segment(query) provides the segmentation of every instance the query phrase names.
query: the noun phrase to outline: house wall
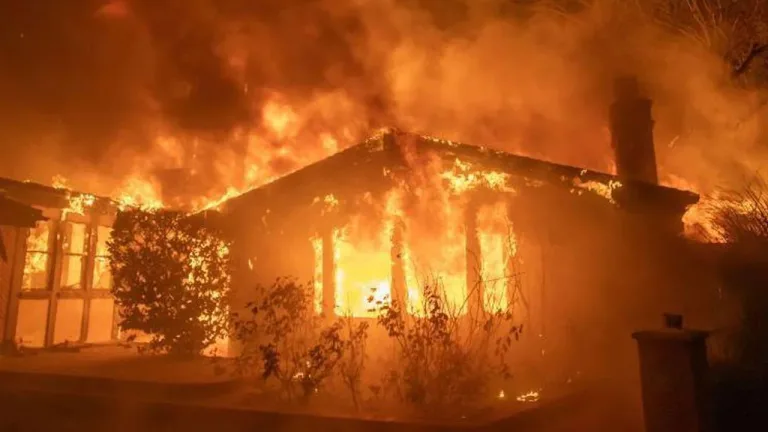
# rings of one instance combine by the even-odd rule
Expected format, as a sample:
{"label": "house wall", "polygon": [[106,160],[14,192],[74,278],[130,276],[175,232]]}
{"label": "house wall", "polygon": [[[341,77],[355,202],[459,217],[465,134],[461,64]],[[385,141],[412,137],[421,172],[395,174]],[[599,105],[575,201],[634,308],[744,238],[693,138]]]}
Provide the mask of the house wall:
{"label": "house wall", "polygon": [[[593,241],[584,233],[587,228],[572,224],[578,223],[604,228],[606,224],[603,219],[611,217],[610,212],[598,215],[593,212],[583,217],[584,221],[579,221],[571,215],[579,205],[609,208],[604,198],[582,199],[560,190],[544,188],[532,191],[507,201],[509,214],[517,239],[518,255],[513,268],[509,269],[519,283],[518,304],[514,310],[517,322],[525,326],[522,344],[525,352],[541,352],[550,339],[545,339],[546,330],[556,335],[570,330],[567,324],[573,321],[574,308],[581,305],[579,301],[563,301],[570,296],[576,296],[589,281],[580,262],[569,262],[578,251],[578,242],[589,244]],[[315,255],[310,238],[317,233],[328,239],[331,229],[343,226],[346,219],[331,220],[324,219],[313,209],[308,206],[287,208],[282,212],[274,208],[270,208],[271,223],[261,220],[267,205],[229,216],[230,225],[235,227],[231,232],[234,242],[232,249],[234,262],[233,285],[236,294],[235,309],[252,300],[253,287],[257,284],[269,285],[278,277],[293,276],[310,283],[315,269]],[[325,292],[326,314],[332,309],[333,277],[328,279],[330,254],[326,243],[323,284]],[[552,217],[555,204],[559,206],[565,220]],[[404,271],[395,264],[391,273],[396,276]],[[398,283],[394,280],[392,290],[398,292]],[[560,343],[559,337],[551,336],[551,340]],[[468,236],[466,244],[475,244]],[[473,284],[471,275],[468,279],[469,287]],[[476,233],[466,230],[470,237]],[[531,362],[541,361],[537,356]],[[573,233],[580,233],[581,237],[577,238]]]}
{"label": "house wall", "polygon": [[7,226],[0,226],[0,236],[2,236],[2,241],[5,246],[8,260],[4,261],[0,260],[0,341],[5,340],[5,337],[7,325],[6,320],[9,310],[11,295],[13,267],[14,250],[20,230],[19,228]]}
{"label": "house wall", "polygon": [[[705,274],[693,275],[685,267],[689,263],[684,243],[678,238],[679,216],[662,208],[644,208],[645,204],[616,206],[603,197],[588,191],[570,190],[559,185],[524,186],[516,185],[517,195],[507,199],[509,217],[517,237],[519,250],[515,271],[519,276],[525,305],[516,316],[525,326],[522,339],[516,346],[518,363],[531,375],[556,370],[564,380],[578,371],[597,373],[615,368],[634,373],[632,367],[611,365],[614,355],[633,354],[635,348],[629,334],[636,329],[657,325],[663,312],[696,311],[699,299],[706,298],[709,305],[715,304],[713,287],[694,281],[693,277],[706,278]],[[232,250],[236,261],[233,285],[242,304],[249,299],[248,289],[258,283],[270,284],[278,276],[295,276],[305,281],[311,280],[315,261],[310,237],[319,230],[327,235],[333,227],[343,226],[344,219],[330,220],[308,205],[285,206],[280,210],[265,201],[246,209],[242,208],[228,218],[235,241]],[[333,292],[333,277],[323,279],[326,294]],[[686,294],[694,283],[701,286],[698,297]],[[261,219],[269,207],[271,222],[264,224]],[[711,319],[701,315],[700,323]],[[326,261],[333,255],[325,251]],[[326,262],[325,273],[330,273]]]}

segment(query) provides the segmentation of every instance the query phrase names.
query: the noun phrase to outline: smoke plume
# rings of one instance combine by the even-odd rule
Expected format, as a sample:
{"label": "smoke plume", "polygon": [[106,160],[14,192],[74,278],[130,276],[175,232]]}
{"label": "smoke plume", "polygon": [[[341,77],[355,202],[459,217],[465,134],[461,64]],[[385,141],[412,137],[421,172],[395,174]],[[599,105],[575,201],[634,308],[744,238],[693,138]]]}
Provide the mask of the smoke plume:
{"label": "smoke plume", "polygon": [[21,0],[3,2],[0,48],[0,137],[5,153],[0,164],[0,175],[48,183],[55,174],[68,178],[73,188],[111,196],[137,184],[149,185],[174,205],[194,205],[225,192],[252,187],[353,145],[376,127],[390,126],[604,171],[613,169],[606,116],[615,75],[637,73],[655,102],[656,138],[661,177],[669,184],[705,191],[760,169],[767,157],[762,143],[760,91],[734,83],[724,58],[696,40],[657,23],[639,1],[593,0],[587,2],[486,0],[262,0],[127,0],[62,2]]}

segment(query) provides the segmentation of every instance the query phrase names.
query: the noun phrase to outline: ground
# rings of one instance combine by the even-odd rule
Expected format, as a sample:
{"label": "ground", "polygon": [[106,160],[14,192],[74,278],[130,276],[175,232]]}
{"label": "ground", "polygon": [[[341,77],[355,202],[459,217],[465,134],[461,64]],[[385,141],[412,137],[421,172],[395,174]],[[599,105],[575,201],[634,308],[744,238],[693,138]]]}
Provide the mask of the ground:
{"label": "ground", "polygon": [[[77,352],[45,352],[17,357],[0,357],[0,430],[9,431],[44,430],[75,430],[79,432],[107,430],[129,431],[160,430],[253,430],[260,427],[276,430],[342,431],[347,430],[453,430],[453,427],[424,425],[419,423],[394,423],[392,419],[351,419],[337,413],[329,416],[327,407],[287,407],[274,397],[258,396],[248,386],[228,375],[217,374],[210,359],[179,361],[161,357],[137,355],[135,348],[111,347],[88,348]],[[640,430],[637,412],[628,398],[608,397],[603,391],[581,391],[570,394],[564,394],[529,405],[509,400],[476,425],[465,425],[461,429],[508,430],[513,426],[518,431],[602,430],[606,427],[630,431]]]}

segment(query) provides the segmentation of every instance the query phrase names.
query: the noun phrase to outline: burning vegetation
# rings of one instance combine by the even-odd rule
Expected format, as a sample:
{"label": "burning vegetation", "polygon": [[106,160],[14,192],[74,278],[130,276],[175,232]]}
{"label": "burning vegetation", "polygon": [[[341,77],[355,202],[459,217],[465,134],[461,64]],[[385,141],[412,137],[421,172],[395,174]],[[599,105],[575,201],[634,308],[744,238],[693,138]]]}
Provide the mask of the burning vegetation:
{"label": "burning vegetation", "polygon": [[112,291],[119,309],[121,331],[126,332],[130,342],[141,336],[149,339],[147,349],[179,356],[194,356],[223,340],[221,348],[225,348],[229,329],[228,309],[229,273],[229,246],[201,220],[176,212],[164,211],[150,212],[133,210],[120,213],[113,227],[113,235],[107,245],[111,261]]}

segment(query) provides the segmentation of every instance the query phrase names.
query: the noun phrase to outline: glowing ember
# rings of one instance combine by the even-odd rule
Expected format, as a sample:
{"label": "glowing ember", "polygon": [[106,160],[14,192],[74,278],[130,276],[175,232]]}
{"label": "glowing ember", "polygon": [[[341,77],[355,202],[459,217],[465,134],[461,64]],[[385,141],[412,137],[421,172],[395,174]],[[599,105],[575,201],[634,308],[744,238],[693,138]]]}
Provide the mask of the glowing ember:
{"label": "glowing ember", "polygon": [[71,213],[79,215],[85,215],[86,210],[92,207],[95,203],[96,199],[93,195],[87,194],[78,194],[69,197],[69,207],[63,210],[62,215],[62,220],[65,219],[67,214]]}
{"label": "glowing ember", "polygon": [[208,199],[197,201],[192,204],[193,213],[196,213],[208,210],[216,210],[220,209],[221,205],[228,200],[235,197],[240,195],[244,192],[240,190],[230,186],[224,194],[217,198],[208,200]]}
{"label": "glowing ember", "polygon": [[500,399],[505,399],[506,397],[504,390],[500,390],[498,396],[496,396]]}
{"label": "glowing ember", "polygon": [[526,393],[520,395],[516,397],[517,402],[530,403],[539,401],[540,397],[540,391],[542,390],[533,390]]}
{"label": "glowing ember", "polygon": [[63,176],[59,175],[55,175],[52,180],[52,187],[62,190],[66,190],[70,189],[68,180]]}
{"label": "glowing ember", "polygon": [[332,194],[328,194],[321,199],[320,197],[315,197],[312,204],[317,204],[322,203],[323,207],[321,211],[321,215],[323,215],[331,212],[339,206],[339,202],[337,198]]}
{"label": "glowing ember", "polygon": [[596,181],[583,181],[578,177],[573,179],[573,185],[577,188],[594,193],[606,199],[611,203],[615,203],[613,196],[613,192],[617,189],[622,187],[622,182],[611,180],[607,183],[603,183]]}
{"label": "glowing ember", "polygon": [[508,191],[512,190],[506,185],[509,179],[509,175],[505,173],[497,171],[487,171],[477,170],[469,163],[456,158],[453,168],[442,173],[442,178],[448,181],[451,191],[456,194],[460,194],[477,188],[483,186],[493,190]]}

